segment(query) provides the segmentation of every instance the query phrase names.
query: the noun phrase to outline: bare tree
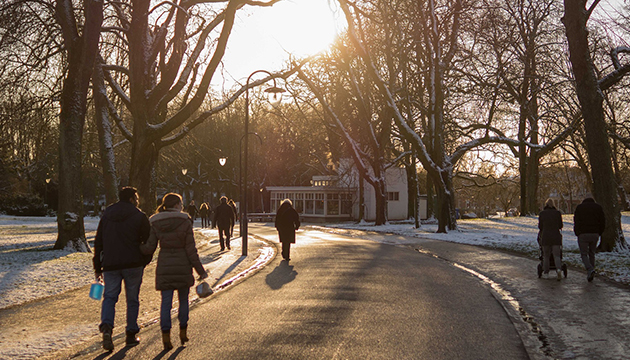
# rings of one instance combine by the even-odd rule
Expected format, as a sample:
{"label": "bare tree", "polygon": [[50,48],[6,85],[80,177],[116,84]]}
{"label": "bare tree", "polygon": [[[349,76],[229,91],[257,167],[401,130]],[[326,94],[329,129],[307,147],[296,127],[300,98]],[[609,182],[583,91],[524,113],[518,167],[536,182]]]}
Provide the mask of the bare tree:
{"label": "bare tree", "polygon": [[612,164],[612,153],[607,132],[607,126],[604,115],[603,92],[622,79],[630,70],[630,63],[622,65],[618,57],[620,53],[630,52],[630,48],[624,47],[613,48],[610,53],[614,68],[612,72],[600,79],[592,58],[589,43],[587,23],[593,11],[600,1],[596,0],[587,8],[587,0],[564,0],[565,11],[563,20],[566,30],[577,95],[581,106],[584,122],[587,149],[593,182],[595,199],[603,205],[606,218],[606,228],[602,236],[600,247],[603,251],[611,251],[615,249],[625,249],[627,245],[621,227],[621,215],[617,192],[617,186]]}
{"label": "bare tree", "polygon": [[88,89],[99,45],[100,28],[103,20],[103,2],[99,0],[83,0],[83,23],[78,22],[72,0],[58,0],[56,4],[56,16],[63,33],[64,45],[67,56],[68,67],[61,95],[61,108],[59,128],[59,204],[57,220],[58,224],[58,237],[54,249],[71,248],[77,251],[90,251],[85,236],[83,220],[83,208],[81,159],[83,132],[86,115]]}
{"label": "bare tree", "polygon": [[[223,58],[237,11],[245,6],[271,6],[280,0],[264,2],[243,0],[208,1],[184,1],[178,4],[163,2],[152,7],[150,0],[137,0],[130,3],[110,3],[112,19],[104,28],[112,38],[118,39],[116,49],[106,49],[111,56],[105,58],[103,68],[106,80],[115,97],[123,103],[133,123],[126,125],[120,113],[109,112],[123,135],[131,144],[130,183],[138,188],[142,209],[152,211],[155,207],[156,171],[160,150],[182,139],[193,129],[234,102],[246,89],[242,87],[226,100],[207,110],[201,108],[206,100],[212,80]],[[250,83],[250,87],[258,86],[272,77]],[[277,76],[286,77],[293,73],[289,71]]]}

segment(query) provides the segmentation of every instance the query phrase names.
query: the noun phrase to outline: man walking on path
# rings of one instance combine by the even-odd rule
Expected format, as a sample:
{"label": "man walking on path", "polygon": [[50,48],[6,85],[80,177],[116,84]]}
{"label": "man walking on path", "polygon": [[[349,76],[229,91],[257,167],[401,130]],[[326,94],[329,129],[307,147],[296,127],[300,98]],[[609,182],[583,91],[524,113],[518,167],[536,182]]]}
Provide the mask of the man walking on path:
{"label": "man walking on path", "polygon": [[220,244],[221,251],[225,250],[225,245],[229,251],[231,249],[230,244],[231,231],[235,221],[235,215],[233,210],[227,202],[227,197],[223,196],[220,199],[220,205],[216,208],[215,213],[215,222],[218,228]]}
{"label": "man walking on path", "polygon": [[587,197],[582,203],[577,206],[574,213],[574,232],[577,237],[582,261],[588,273],[587,279],[590,283],[593,279],[595,274],[595,252],[599,238],[603,232],[605,227],[605,217],[602,206],[597,204],[593,198]]}
{"label": "man walking on path", "polygon": [[126,187],[119,192],[119,202],[107,207],[99,223],[95,239],[93,262],[97,281],[104,280],[105,286],[102,303],[100,331],[103,335],[103,349],[113,351],[112,333],[115,316],[115,308],[121,289],[121,285],[124,280],[127,307],[126,344],[130,346],[138,345],[139,340],[135,335],[140,331],[137,321],[139,310],[139,293],[142,281],[144,268],[153,255],[143,256],[140,250],[140,245],[148,239],[150,231],[150,224],[146,215],[138,208],[139,200],[136,188]]}

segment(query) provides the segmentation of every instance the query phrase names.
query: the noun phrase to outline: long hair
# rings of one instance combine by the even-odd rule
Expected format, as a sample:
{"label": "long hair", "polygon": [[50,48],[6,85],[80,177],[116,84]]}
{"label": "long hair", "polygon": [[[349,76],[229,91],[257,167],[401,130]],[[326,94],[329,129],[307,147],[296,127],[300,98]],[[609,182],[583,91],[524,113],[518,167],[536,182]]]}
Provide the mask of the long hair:
{"label": "long hair", "polygon": [[200,210],[204,209],[206,210],[208,209],[208,205],[206,203],[202,203],[201,207],[200,205]]}
{"label": "long hair", "polygon": [[157,208],[156,213],[159,213],[173,208],[177,205],[183,203],[182,197],[178,194],[174,193],[168,193],[163,197],[161,205]]}

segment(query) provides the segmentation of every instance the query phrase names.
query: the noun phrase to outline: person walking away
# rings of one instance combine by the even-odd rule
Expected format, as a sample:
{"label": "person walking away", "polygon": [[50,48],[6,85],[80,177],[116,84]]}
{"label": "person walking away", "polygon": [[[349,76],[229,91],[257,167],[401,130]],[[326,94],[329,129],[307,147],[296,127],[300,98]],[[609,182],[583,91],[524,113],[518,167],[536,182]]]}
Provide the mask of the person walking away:
{"label": "person walking away", "polygon": [[230,234],[231,238],[234,234],[234,229],[235,223],[238,218],[238,214],[237,210],[236,205],[233,199],[229,199],[231,200],[228,200],[228,206],[229,204],[232,209],[234,214],[234,220],[232,223]]}
{"label": "person walking away", "polygon": [[278,232],[279,239],[282,244],[282,256],[284,260],[289,261],[290,259],[290,247],[292,243],[295,243],[296,237],[295,232],[299,229],[300,225],[299,215],[293,207],[290,199],[286,199],[282,201],[277,213],[275,221],[275,226]]}
{"label": "person walking away", "polygon": [[543,274],[544,278],[549,278],[550,262],[550,257],[553,256],[556,269],[557,280],[560,281],[562,277],[562,262],[561,258],[562,244],[562,235],[560,231],[563,227],[563,222],[561,212],[555,208],[552,200],[548,199],[545,204],[543,211],[540,211],[538,227],[541,232],[540,240],[543,250]]}
{"label": "person walking away", "polygon": [[188,206],[186,211],[189,214],[193,221],[197,220],[196,219],[198,210],[195,204],[194,200],[192,200]]}
{"label": "person walking away", "polygon": [[574,232],[578,239],[578,244],[582,261],[587,271],[587,281],[591,282],[596,274],[595,269],[595,253],[598,241],[605,228],[605,215],[602,206],[596,202],[592,197],[587,197],[576,208],[574,212]]}
{"label": "person walking away", "polygon": [[159,242],[160,250],[157,261],[156,276],[156,290],[161,291],[161,299],[160,322],[163,344],[166,351],[173,348],[170,336],[171,325],[171,311],[174,292],[177,289],[179,304],[178,318],[180,329],[179,335],[182,346],[188,341],[187,331],[189,316],[189,304],[188,300],[190,287],[194,285],[195,281],[192,271],[193,267],[201,280],[209,277],[199,258],[195,243],[193,228],[193,222],[189,215],[183,212],[183,203],[180,195],[173,193],[168,193],[164,198],[156,213],[150,217],[151,228],[149,237],[146,243],[140,247],[144,254],[152,254],[156,249]]}
{"label": "person walking away", "polygon": [[208,225],[208,213],[209,211],[208,206],[206,203],[202,203],[199,209],[199,215],[201,219],[202,224],[202,228],[206,228]]}
{"label": "person walking away", "polygon": [[151,260],[151,256],[143,256],[139,246],[148,239],[150,232],[150,225],[146,215],[138,208],[139,200],[136,188],[131,187],[123,187],[119,193],[119,201],[107,207],[99,223],[95,237],[93,263],[96,281],[104,280],[104,290],[99,329],[102,334],[102,347],[108,351],[113,351],[112,331],[114,327],[115,309],[123,281],[125,286],[126,306],[126,346],[133,346],[139,344],[139,339],[136,335],[140,331],[137,321],[139,310],[139,293],[142,281],[144,268]]}
{"label": "person walking away", "polygon": [[215,222],[218,228],[220,244],[221,251],[223,251],[227,245],[227,250],[231,250],[230,243],[231,233],[231,229],[234,223],[234,213],[232,209],[227,202],[227,197],[223,196],[220,199],[220,204],[215,210]]}

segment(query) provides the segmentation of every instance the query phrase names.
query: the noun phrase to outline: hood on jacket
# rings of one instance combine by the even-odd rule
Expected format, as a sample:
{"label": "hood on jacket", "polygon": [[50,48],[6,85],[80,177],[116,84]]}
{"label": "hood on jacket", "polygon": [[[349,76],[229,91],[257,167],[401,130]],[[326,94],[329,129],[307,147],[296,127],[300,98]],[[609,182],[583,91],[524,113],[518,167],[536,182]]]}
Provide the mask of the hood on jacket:
{"label": "hood on jacket", "polygon": [[168,210],[152,215],[149,219],[151,225],[164,232],[169,232],[174,230],[181,225],[183,221],[188,221],[192,222],[190,216],[186,213],[178,211],[172,211]]}
{"label": "hood on jacket", "polygon": [[584,203],[595,203],[595,200],[593,198],[589,197],[587,198],[586,198],[581,202]]}
{"label": "hood on jacket", "polygon": [[129,202],[124,201],[120,201],[113,204],[106,208],[103,217],[113,222],[123,222],[132,216],[136,215],[140,210],[135,206]]}

